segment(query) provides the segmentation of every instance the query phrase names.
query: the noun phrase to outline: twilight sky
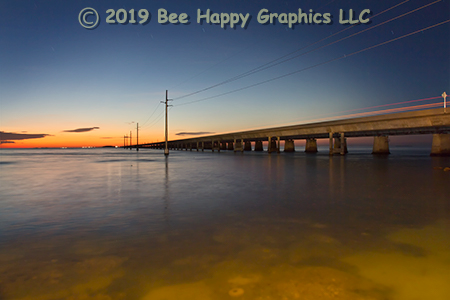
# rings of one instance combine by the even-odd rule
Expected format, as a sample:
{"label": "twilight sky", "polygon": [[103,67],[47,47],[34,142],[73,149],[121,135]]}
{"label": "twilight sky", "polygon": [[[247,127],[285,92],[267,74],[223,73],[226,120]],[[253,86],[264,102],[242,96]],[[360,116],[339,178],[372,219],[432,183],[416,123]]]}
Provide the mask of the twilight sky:
{"label": "twilight sky", "polygon": [[[371,1],[351,0],[307,0],[287,1],[265,0],[179,1],[111,0],[43,1],[1,0],[0,5],[0,134],[3,147],[66,147],[123,145],[123,137],[131,131],[136,135],[136,121],[141,127],[140,142],[162,141],[164,135],[163,100],[167,89],[173,105],[169,113],[171,139],[185,137],[192,133],[217,133],[301,123],[310,120],[333,117],[368,111],[356,109],[427,98],[433,99],[406,104],[415,105],[443,102],[438,97],[445,91],[450,95],[450,22],[354,55],[350,54],[431,26],[450,19],[450,0]],[[275,13],[298,14],[299,10],[330,15],[331,24],[296,24],[291,28],[274,17],[274,24],[259,24],[257,15],[263,8]],[[244,29],[240,23],[233,27],[197,21],[198,8],[204,13],[239,13],[250,16]],[[369,23],[353,26],[339,23],[340,8],[348,15],[351,8],[357,16],[365,9],[370,9],[372,18]],[[81,26],[78,14],[86,7],[95,8],[100,18],[98,27],[89,30]],[[135,10],[136,23],[108,24],[108,9],[125,9],[129,20],[131,8]],[[158,12],[161,8],[178,15],[185,13],[190,17],[187,24],[158,24]],[[277,62],[288,61],[215,87],[219,84],[294,52]],[[138,11],[145,8],[151,16],[149,21],[141,25]],[[87,22],[96,21],[93,14],[86,17]],[[381,23],[407,13],[408,14],[385,24]],[[400,106],[384,106],[373,110],[395,108]],[[327,62],[345,55],[343,59]],[[119,20],[125,16],[120,12]]]}

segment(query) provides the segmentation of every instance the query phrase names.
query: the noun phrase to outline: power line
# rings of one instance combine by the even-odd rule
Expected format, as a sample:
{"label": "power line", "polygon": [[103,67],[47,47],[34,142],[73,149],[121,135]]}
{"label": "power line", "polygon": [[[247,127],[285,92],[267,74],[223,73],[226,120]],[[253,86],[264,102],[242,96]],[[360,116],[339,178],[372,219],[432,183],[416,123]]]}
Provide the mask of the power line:
{"label": "power line", "polygon": [[279,76],[260,82],[240,88],[227,92],[213,96],[193,101],[180,104],[175,106],[181,106],[190,104],[211,99],[233,93],[270,82],[276,80],[299,73],[313,68],[333,62],[338,60],[352,56],[366,51],[404,38],[430,29],[444,24],[450,22],[450,19],[427,27],[401,36],[369,47],[367,47],[361,50],[353,52],[349,54],[345,55],[326,61],[295,71]]}
{"label": "power line", "polygon": [[331,0],[331,1],[322,6],[317,9],[318,10],[322,9],[323,8],[334,2],[336,0]]}
{"label": "power line", "polygon": [[141,129],[146,128],[146,129],[150,128],[154,125],[161,119],[164,114],[164,110],[158,115],[157,119],[156,119],[145,127],[141,127]]}
{"label": "power line", "polygon": [[230,80],[226,83],[248,76],[262,71],[273,67],[280,64],[284,63],[293,59],[313,52],[324,48],[342,41],[360,34],[373,29],[390,22],[410,14],[431,5],[441,1],[443,0],[438,0],[434,2],[429,4],[428,4],[416,9],[406,13],[390,19],[379,24],[375,25],[371,27],[350,35],[346,37],[340,39],[329,43],[320,47],[314,49],[286,59],[265,67],[264,68],[260,68],[237,78],[232,80]]}
{"label": "power line", "polygon": [[[409,12],[393,18],[380,24],[376,25],[364,30],[346,37],[309,51],[290,58],[277,63],[274,63],[282,59],[300,51],[308,48],[319,43],[339,34],[348,30],[360,24],[360,23],[355,24],[340,31],[306,46],[289,53],[276,59],[255,68],[235,76],[219,83],[199,90],[179,97],[173,100],[178,100],[206,91],[224,84],[229,83],[248,76],[275,66],[300,56],[302,56],[339,42],[382,25],[399,18],[436,3],[443,0],[438,0],[436,1]],[[372,19],[401,5],[411,0],[406,0],[389,8],[369,18]]]}
{"label": "power line", "polygon": [[372,114],[389,113],[408,110],[412,110],[422,108],[440,107],[443,104],[441,102],[437,103],[425,104],[421,105],[401,107],[397,108],[393,108],[380,111],[373,111],[356,113],[348,115],[343,115],[341,114],[371,109],[392,106],[425,101],[433,100],[437,99],[442,98],[442,96],[434,97],[405,101],[374,106],[362,108],[353,109],[344,111],[337,112],[332,115],[328,114],[324,114],[315,116],[311,119],[305,120],[301,123],[309,123],[321,121],[328,121],[332,119],[341,118],[345,118],[362,116],[366,116]]}
{"label": "power line", "polygon": [[[226,58],[198,73],[176,85],[174,88],[179,86],[189,81],[198,76],[229,59],[243,52],[249,48],[261,42],[262,41],[258,41],[258,42],[252,44],[242,50],[237,52]],[[319,10],[327,6],[335,1],[336,0],[331,0],[331,1],[327,3],[319,8],[317,9]],[[293,52],[275,60],[273,61],[275,61],[296,52],[302,50],[300,49]],[[180,99],[186,97],[190,95],[186,95],[175,99]],[[356,24],[349,27],[342,31],[344,31],[358,24]],[[323,40],[324,40],[331,37],[335,35],[335,34],[332,35],[324,39]],[[407,0],[401,3],[401,4],[409,1],[411,0]],[[307,46],[308,47],[317,43],[317,42]],[[253,71],[252,69],[248,72]],[[318,42],[322,41],[322,40],[318,41]],[[262,65],[265,66],[266,64]]]}
{"label": "power line", "polygon": [[155,108],[155,109],[149,117],[141,126],[141,128],[147,123],[159,107],[161,103],[158,102],[158,104]]}
{"label": "power line", "polygon": [[220,64],[237,55],[243,52],[249,48],[256,45],[257,44],[262,42],[260,40],[235,53],[211,66],[185,80],[173,87],[174,88],[175,88],[189,81],[198,76],[215,67]]}

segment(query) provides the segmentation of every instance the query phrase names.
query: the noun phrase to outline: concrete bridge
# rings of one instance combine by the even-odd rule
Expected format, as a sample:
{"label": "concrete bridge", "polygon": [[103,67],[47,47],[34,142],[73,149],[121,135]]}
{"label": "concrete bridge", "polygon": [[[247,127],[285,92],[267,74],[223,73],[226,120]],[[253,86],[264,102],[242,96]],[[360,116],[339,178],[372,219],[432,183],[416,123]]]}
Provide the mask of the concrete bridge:
{"label": "concrete bridge", "polygon": [[[416,111],[355,118],[333,121],[279,127],[237,132],[182,139],[168,141],[168,148],[174,150],[190,150],[203,151],[207,149],[214,151],[228,150],[239,151],[263,151],[263,141],[268,141],[268,153],[280,152],[280,141],[284,141],[284,152],[295,152],[294,140],[306,139],[305,152],[313,153],[317,151],[317,139],[329,139],[329,155],[345,155],[347,151],[347,138],[369,136],[374,136],[373,154],[389,154],[389,136],[394,135],[429,134],[433,134],[431,156],[445,156],[450,155],[450,113],[446,113],[443,108]],[[141,148],[165,149],[165,141],[138,145]],[[136,148],[136,144],[131,147]]]}

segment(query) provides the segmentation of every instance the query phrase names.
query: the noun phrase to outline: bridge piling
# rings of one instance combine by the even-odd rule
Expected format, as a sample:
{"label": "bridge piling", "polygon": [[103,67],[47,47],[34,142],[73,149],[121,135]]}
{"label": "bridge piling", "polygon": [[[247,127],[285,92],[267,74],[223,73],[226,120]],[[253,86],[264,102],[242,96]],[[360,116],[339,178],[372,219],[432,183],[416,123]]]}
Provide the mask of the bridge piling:
{"label": "bridge piling", "polygon": [[432,147],[430,156],[450,156],[450,134],[433,134]]}
{"label": "bridge piling", "polygon": [[273,140],[272,141],[272,137],[268,137],[268,153],[277,152],[279,153],[279,149],[277,146],[277,142],[278,139],[278,146],[279,146],[279,136],[277,139],[277,140]]}
{"label": "bridge piling", "polygon": [[277,140],[277,153],[280,153],[280,138],[278,135]]}
{"label": "bridge piling", "polygon": [[333,142],[333,134],[334,134],[333,132],[329,132],[329,154],[331,157],[334,153]]}
{"label": "bridge piling", "polygon": [[270,137],[269,135],[268,140],[268,149],[267,150],[269,154],[270,152],[271,154],[272,150],[271,135]]}
{"label": "bridge piling", "polygon": [[294,140],[290,139],[286,140],[285,141],[284,152],[295,152],[295,149]]}
{"label": "bridge piling", "polygon": [[340,153],[341,155],[345,155],[347,151],[346,146],[346,141],[344,133],[341,133],[340,136]]}
{"label": "bridge piling", "polygon": [[226,142],[220,142],[220,149],[223,150],[227,150],[227,147]]}
{"label": "bridge piling", "polygon": [[330,152],[331,150],[333,154],[337,154],[344,155],[347,153],[348,153],[346,139],[344,133],[341,133],[340,132],[339,137],[334,138],[334,148],[333,145],[332,138],[330,141],[332,149],[330,147]]}
{"label": "bridge piling", "polygon": [[245,151],[244,150],[243,143],[243,139],[238,140],[234,139],[234,143],[235,147],[234,148],[234,152],[240,151],[241,152]]}
{"label": "bridge piling", "polygon": [[305,151],[307,153],[316,153],[318,152],[317,147],[317,140],[314,138],[310,138],[306,140]]}
{"label": "bridge piling", "polygon": [[374,138],[373,149],[372,154],[377,155],[386,155],[390,154],[389,147],[389,140],[388,136],[384,136],[374,136]]}
{"label": "bridge piling", "polygon": [[255,150],[253,151],[259,151],[257,152],[263,151],[263,145],[262,141],[255,141]]}
{"label": "bridge piling", "polygon": [[252,151],[251,141],[245,141],[244,144],[244,151]]}

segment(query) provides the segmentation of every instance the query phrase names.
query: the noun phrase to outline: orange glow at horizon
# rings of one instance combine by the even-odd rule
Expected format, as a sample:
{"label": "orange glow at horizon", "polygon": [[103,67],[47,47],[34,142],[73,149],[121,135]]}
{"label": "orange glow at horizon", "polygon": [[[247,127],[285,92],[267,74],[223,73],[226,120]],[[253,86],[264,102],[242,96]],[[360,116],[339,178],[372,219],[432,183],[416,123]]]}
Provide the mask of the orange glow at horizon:
{"label": "orange glow at horizon", "polygon": [[[48,136],[41,138],[17,140],[11,140],[12,143],[4,143],[0,145],[0,148],[60,148],[65,147],[70,148],[93,147],[114,146],[118,146],[120,147],[124,145],[124,137],[120,137],[104,138],[90,134],[87,135],[82,133],[72,133],[68,134],[55,136]],[[139,144],[145,143],[156,142],[157,140],[162,141],[163,139],[162,135],[158,138],[149,138],[147,134],[139,138]],[[132,144],[136,144],[136,136],[132,135]],[[127,138],[126,144],[130,144],[129,138]]]}

